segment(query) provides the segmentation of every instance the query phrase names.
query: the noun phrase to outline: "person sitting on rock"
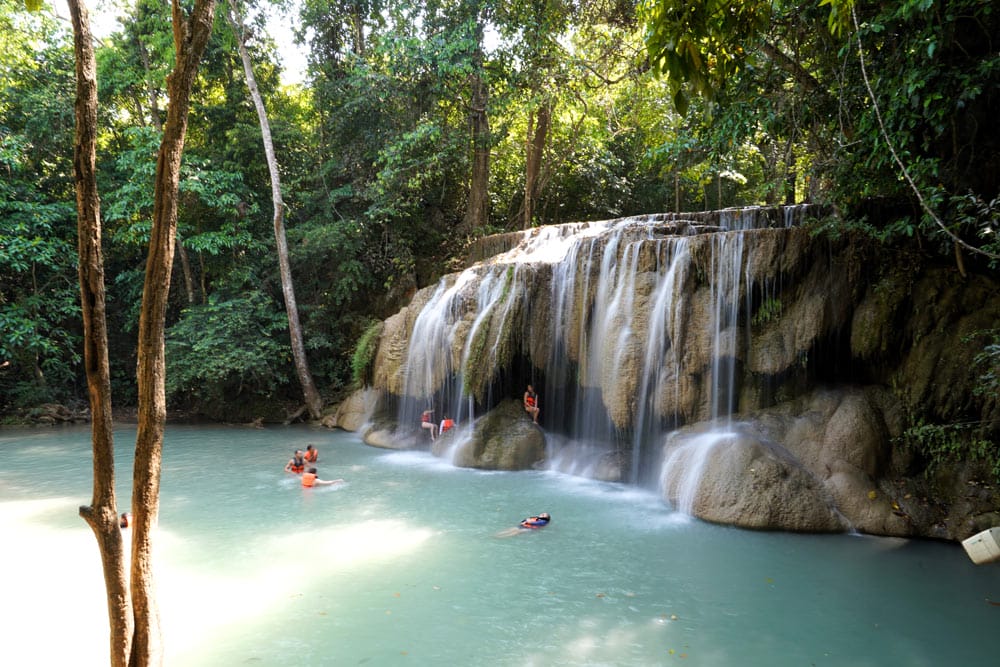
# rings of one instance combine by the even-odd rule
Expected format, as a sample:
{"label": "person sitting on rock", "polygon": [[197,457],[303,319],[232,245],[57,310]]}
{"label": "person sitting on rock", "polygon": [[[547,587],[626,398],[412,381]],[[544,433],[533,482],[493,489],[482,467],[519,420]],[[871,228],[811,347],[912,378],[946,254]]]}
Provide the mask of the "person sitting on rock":
{"label": "person sitting on rock", "polygon": [[531,415],[534,423],[538,424],[538,418],[540,411],[538,395],[534,390],[532,385],[529,384],[523,398],[524,407],[527,413]]}
{"label": "person sitting on rock", "polygon": [[421,416],[421,428],[430,430],[431,441],[434,441],[437,436],[437,424],[434,423],[433,418],[434,410],[425,410]]}

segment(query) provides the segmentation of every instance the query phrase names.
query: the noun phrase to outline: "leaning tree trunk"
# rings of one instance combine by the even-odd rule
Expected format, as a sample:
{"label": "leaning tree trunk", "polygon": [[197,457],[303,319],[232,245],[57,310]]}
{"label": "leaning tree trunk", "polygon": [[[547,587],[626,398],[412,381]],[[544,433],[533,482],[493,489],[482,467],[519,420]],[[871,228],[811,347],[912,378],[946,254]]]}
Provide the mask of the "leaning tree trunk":
{"label": "leaning tree trunk", "polygon": [[119,528],[115,484],[113,429],[106,319],[99,194],[97,188],[96,165],[97,92],[96,65],[88,12],[81,0],[69,0],[68,4],[73,26],[77,92],[75,103],[76,128],[74,150],[74,177],[77,195],[79,274],[83,326],[84,360],[92,419],[93,486],[91,505],[80,507],[80,514],[95,533],[103,567],[109,619],[110,665],[124,667],[128,664],[133,630],[133,619],[125,565],[123,538]]}
{"label": "leaning tree trunk", "polygon": [[229,1],[226,17],[234,33],[243,65],[249,91],[257,112],[270,176],[274,213],[273,222],[282,288],[288,320],[294,362],[309,414],[315,420],[322,418],[323,399],[317,390],[308,366],[290,266],[286,234],[283,223],[284,209],[279,171],[267,114],[253,71],[251,61],[245,45],[242,17],[233,0]]}
{"label": "leaning tree trunk", "polygon": [[190,15],[185,14],[179,0],[172,0],[172,17],[175,51],[175,67],[168,79],[169,104],[156,169],[153,217],[139,325],[137,373],[139,410],[133,476],[133,529],[131,587],[135,620],[135,631],[130,662],[135,665],[159,665],[163,660],[158,607],[152,569],[153,532],[158,518],[160,478],[165,417],[165,365],[164,342],[165,319],[174,251],[177,220],[177,197],[181,160],[186,132],[191,91],[201,57],[212,31],[215,0],[197,0]]}

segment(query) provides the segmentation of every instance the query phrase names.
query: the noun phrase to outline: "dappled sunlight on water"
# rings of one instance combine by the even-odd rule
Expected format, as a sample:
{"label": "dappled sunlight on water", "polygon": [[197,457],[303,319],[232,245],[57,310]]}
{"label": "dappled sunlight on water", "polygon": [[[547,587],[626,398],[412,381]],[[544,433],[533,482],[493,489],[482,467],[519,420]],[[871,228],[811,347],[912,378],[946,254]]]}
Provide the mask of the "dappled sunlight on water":
{"label": "dappled sunlight on water", "polygon": [[[304,429],[255,430],[173,427],[167,433],[155,567],[168,666],[190,667],[229,665],[476,665],[503,667],[574,665],[638,666],[680,663],[711,667],[742,665],[983,665],[999,617],[1000,569],[975,568],[957,545],[854,536],[764,533],[707,525],[668,508],[657,492],[550,471],[495,473],[455,468],[425,452],[391,452],[365,447],[353,435]],[[0,531],[5,536],[0,574],[0,665],[107,665],[107,611],[95,537],[76,512],[90,495],[88,433],[64,430],[50,433],[52,451],[34,430],[22,441],[10,432],[0,433]],[[342,485],[302,489],[298,478],[281,471],[291,448],[318,442],[322,479],[345,478]],[[550,526],[499,540],[522,518],[545,510],[553,515]],[[126,502],[130,479],[118,479],[119,498]],[[131,444],[123,437],[122,460],[127,462]],[[46,476],[38,478],[38,460],[46,461]]]}

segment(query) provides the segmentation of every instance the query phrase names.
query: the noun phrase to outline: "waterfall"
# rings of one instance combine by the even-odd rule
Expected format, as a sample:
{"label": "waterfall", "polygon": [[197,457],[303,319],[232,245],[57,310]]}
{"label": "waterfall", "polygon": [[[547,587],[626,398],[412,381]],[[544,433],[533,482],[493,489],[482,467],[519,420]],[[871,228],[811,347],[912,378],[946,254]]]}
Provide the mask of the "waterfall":
{"label": "waterfall", "polygon": [[[431,407],[463,423],[472,423],[476,410],[488,410],[504,399],[519,399],[526,384],[533,384],[540,393],[541,423],[548,437],[550,463],[561,470],[588,475],[616,460],[619,480],[662,485],[668,466],[681,466],[695,480],[700,461],[728,430],[727,422],[739,406],[741,367],[749,343],[755,246],[746,242],[755,229],[799,224],[805,215],[801,206],[781,211],[751,207],[689,216],[668,214],[544,227],[523,232],[509,250],[442,279],[426,297],[412,325],[403,366],[405,381],[397,412],[399,427],[414,431],[421,411]],[[721,433],[684,445],[685,455],[662,454],[671,432],[684,423],[707,420],[718,422]],[[681,487],[697,482],[677,479]]]}

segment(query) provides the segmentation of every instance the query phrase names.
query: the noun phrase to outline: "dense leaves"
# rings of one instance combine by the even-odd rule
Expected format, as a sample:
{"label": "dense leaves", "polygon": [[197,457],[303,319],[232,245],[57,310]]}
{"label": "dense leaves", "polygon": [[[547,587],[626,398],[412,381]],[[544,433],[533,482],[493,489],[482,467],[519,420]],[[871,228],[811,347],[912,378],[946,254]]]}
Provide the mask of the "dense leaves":
{"label": "dense leaves", "polygon": [[[836,0],[768,4],[753,0],[538,1],[452,0],[305,0],[293,22],[310,64],[304,85],[283,86],[269,17],[282,10],[269,4],[247,5],[248,46],[270,121],[281,175],[291,267],[310,366],[325,397],[332,399],[364,377],[372,322],[394,313],[414,291],[456,266],[470,237],[532,225],[650,212],[807,201],[832,204],[843,216],[830,231],[863,230],[886,242],[914,239],[944,261],[954,261],[954,242],[920,204],[927,204],[951,234],[988,251],[1000,252],[1000,172],[998,12],[979,0],[897,0],[872,6]],[[242,67],[226,22],[218,19],[195,86],[182,174],[176,258],[169,307],[168,379],[174,405],[262,398],[297,400],[281,314],[281,287],[273,248],[269,180],[256,112],[248,100]],[[0,0],[0,365],[1,409],[80,394],[72,175],[72,59],[65,29],[43,12],[27,15],[22,1]],[[105,228],[109,328],[116,401],[124,405],[134,396],[135,332],[152,211],[152,184],[174,42],[163,3],[141,0],[97,46],[100,92],[99,170]],[[485,187],[485,219],[468,215],[478,189]],[[888,147],[893,146],[918,188],[903,179]],[[988,261],[965,258],[971,265],[988,270]]]}

